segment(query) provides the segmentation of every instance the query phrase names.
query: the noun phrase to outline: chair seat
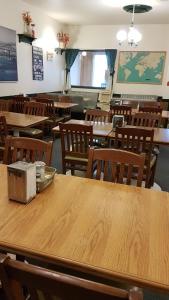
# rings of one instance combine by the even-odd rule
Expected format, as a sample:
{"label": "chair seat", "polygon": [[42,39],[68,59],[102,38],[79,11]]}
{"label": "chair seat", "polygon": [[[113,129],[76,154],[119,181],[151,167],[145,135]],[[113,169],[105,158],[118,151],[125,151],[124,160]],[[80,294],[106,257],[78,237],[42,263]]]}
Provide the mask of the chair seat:
{"label": "chair seat", "polygon": [[64,117],[55,117],[57,118],[52,118],[45,121],[46,124],[55,124],[63,121],[64,119]]}
{"label": "chair seat", "polygon": [[85,162],[87,163],[88,162],[88,158],[83,158],[72,156],[67,156],[69,155],[65,156],[65,160],[70,160],[75,161],[79,162],[78,161],[86,163]]}
{"label": "chair seat", "polygon": [[28,136],[32,136],[30,137],[35,136],[42,136],[43,135],[43,131],[39,129],[35,128],[26,128],[28,129],[24,129],[20,130],[20,133],[25,135]]}

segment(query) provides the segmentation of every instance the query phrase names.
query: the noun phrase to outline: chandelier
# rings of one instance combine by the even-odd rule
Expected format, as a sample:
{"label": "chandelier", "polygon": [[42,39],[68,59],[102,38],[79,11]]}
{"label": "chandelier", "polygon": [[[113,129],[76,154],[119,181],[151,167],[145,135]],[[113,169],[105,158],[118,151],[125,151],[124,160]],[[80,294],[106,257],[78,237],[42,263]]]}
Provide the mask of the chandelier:
{"label": "chandelier", "polygon": [[152,7],[147,5],[143,5],[133,4],[135,5],[130,5],[123,7],[124,10],[128,12],[132,13],[132,17],[130,26],[128,32],[127,32],[124,30],[122,30],[118,31],[116,37],[119,43],[119,45],[122,45],[123,42],[127,40],[129,45],[134,47],[138,45],[138,44],[142,39],[142,34],[135,28],[134,21],[135,13],[142,13],[147,12],[152,9]]}

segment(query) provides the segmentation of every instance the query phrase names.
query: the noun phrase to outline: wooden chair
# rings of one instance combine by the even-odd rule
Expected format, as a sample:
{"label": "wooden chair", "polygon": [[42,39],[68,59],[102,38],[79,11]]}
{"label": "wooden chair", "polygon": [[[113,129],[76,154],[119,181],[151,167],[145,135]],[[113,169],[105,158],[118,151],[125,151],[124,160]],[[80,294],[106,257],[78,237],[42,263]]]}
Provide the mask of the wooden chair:
{"label": "wooden chair", "polygon": [[59,117],[59,114],[58,116],[55,110],[54,103],[54,101],[50,99],[38,98],[36,98],[36,102],[42,103],[45,104],[45,117],[46,115],[49,119],[45,121],[45,127],[47,127],[48,131],[52,132],[51,131],[51,129],[56,126],[59,124],[57,123],[64,121],[64,117]]}
{"label": "wooden chair", "polygon": [[131,124],[135,126],[152,127],[160,127],[161,123],[161,115],[156,114],[144,113],[136,113],[133,117],[132,115],[132,120]]}
{"label": "wooden chair", "polygon": [[[24,114],[40,116],[45,116],[45,104],[36,102],[34,101],[30,101],[32,102],[25,102],[24,104],[24,108],[23,112]],[[39,128],[32,128],[20,129],[20,136],[24,136],[34,138],[42,138],[43,136],[43,134],[44,124],[40,125],[39,124]]]}
{"label": "wooden chair", "polygon": [[12,105],[12,111],[18,113],[23,113],[24,111],[24,107],[25,103],[30,101],[30,98],[28,97],[19,96],[15,96],[12,100],[13,104]]}
{"label": "wooden chair", "polygon": [[89,151],[89,158],[88,162],[87,175],[86,177],[91,178],[101,179],[103,174],[103,180],[110,181],[117,183],[121,183],[129,185],[132,184],[132,179],[136,173],[137,186],[141,187],[142,182],[143,178],[143,172],[144,168],[145,156],[126,151],[122,150],[112,149],[97,149],[91,148]]}
{"label": "wooden chair", "polygon": [[131,128],[123,127],[121,128],[116,128],[115,135],[115,146],[116,148],[121,149],[139,154],[140,154],[144,153],[145,155],[144,178],[145,176],[145,187],[148,188],[152,188],[150,187],[154,184],[155,168],[156,170],[157,155],[153,154],[153,143],[154,131],[153,129]]}
{"label": "wooden chair", "polygon": [[6,120],[5,116],[0,116],[0,161],[4,160],[3,159],[4,152],[5,146],[5,142],[8,134],[8,130],[6,122]]}
{"label": "wooden chair", "polygon": [[113,106],[110,107],[111,120],[113,116],[116,115],[123,115],[125,120],[128,123],[126,124],[130,124],[131,120],[132,107],[131,106],[123,105],[115,105]]}
{"label": "wooden chair", "polygon": [[23,113],[26,114],[40,116],[44,116],[45,114],[45,109],[46,107],[44,103],[40,103],[35,101],[30,101],[32,102],[27,102],[24,104],[24,108]]}
{"label": "wooden chair", "polygon": [[161,116],[162,112],[163,109],[159,107],[155,106],[142,106],[140,107],[139,108],[139,112],[147,113],[151,114],[149,113],[154,114],[160,114]]}
{"label": "wooden chair", "polygon": [[9,111],[11,107],[11,101],[9,100],[4,100],[0,99],[0,111]]}
{"label": "wooden chair", "polygon": [[[62,112],[59,108],[58,111],[60,116],[64,117],[64,120],[67,121],[71,119],[71,109],[69,108],[65,108],[67,109],[62,109]],[[63,96],[58,96],[58,98],[59,102],[64,103],[72,103],[72,98],[70,96],[66,95],[61,95]]]}
{"label": "wooden chair", "polygon": [[70,168],[72,176],[74,174],[74,170],[86,170],[86,169],[88,162],[88,154],[89,146],[91,146],[93,142],[93,126],[74,124],[59,123],[60,133],[61,137],[62,157],[62,164],[63,174],[66,174],[66,170]]}
{"label": "wooden chair", "polygon": [[8,137],[6,138],[4,155],[3,161],[5,164],[9,164],[17,161],[22,160],[29,162],[40,161],[44,161],[48,167],[51,163],[52,149],[53,143],[51,142],[46,142],[35,139],[26,138],[22,137]]}
{"label": "wooden chair", "polygon": [[111,286],[77,277],[53,271],[43,268],[17,261],[15,261],[6,256],[1,254],[0,257],[0,275],[7,300],[26,300],[23,291],[23,287],[27,289],[28,293],[27,299],[36,300],[48,300],[53,299],[72,300],[118,300],[122,299],[139,300],[143,300],[143,294],[141,290],[135,287],[129,290],[129,291],[117,288]]}
{"label": "wooden chair", "polygon": [[97,109],[90,109],[86,111],[86,113],[85,120],[90,121],[96,122],[100,122],[104,123],[109,122],[110,115],[109,112],[103,110]]}

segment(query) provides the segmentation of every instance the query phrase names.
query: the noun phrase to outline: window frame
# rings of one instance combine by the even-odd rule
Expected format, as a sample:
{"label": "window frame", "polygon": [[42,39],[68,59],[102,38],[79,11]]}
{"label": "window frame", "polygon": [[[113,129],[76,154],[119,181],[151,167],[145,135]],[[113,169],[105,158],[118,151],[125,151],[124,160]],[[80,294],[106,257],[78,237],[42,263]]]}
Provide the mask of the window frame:
{"label": "window frame", "polygon": [[[72,85],[71,83],[71,88],[82,89],[86,89],[101,90],[105,90],[108,88],[104,87],[96,87],[90,86],[76,85]],[[99,54],[99,51],[102,55],[104,52],[106,56],[106,54],[105,49],[90,49],[92,50],[88,49],[87,50],[85,49],[81,50],[80,49],[78,55],[82,53],[83,51],[90,52],[98,52]]]}

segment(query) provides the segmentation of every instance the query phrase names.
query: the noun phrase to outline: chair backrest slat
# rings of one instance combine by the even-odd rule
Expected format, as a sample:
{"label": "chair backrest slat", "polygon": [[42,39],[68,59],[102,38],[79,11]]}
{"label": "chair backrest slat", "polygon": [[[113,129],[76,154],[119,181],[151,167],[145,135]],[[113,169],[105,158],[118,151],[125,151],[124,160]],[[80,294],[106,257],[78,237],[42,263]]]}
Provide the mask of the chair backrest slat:
{"label": "chair backrest slat", "polygon": [[133,288],[129,291],[117,288],[111,286],[88,280],[73,276],[68,275],[61,273],[56,272],[21,262],[14,261],[4,255],[0,255],[0,276],[6,295],[7,300],[11,300],[15,299],[20,300],[24,300],[25,298],[23,294],[23,286],[26,287],[31,300],[59,300],[57,299],[65,300],[97,300],[118,300],[122,299],[139,300],[143,300],[143,294],[141,290],[137,288]]}
{"label": "chair backrest slat", "polygon": [[41,160],[45,162],[48,167],[51,163],[52,149],[53,143],[51,142],[47,142],[49,143],[40,140],[28,138],[20,137],[7,137],[6,139],[4,155],[3,161],[6,165],[7,164],[13,163],[17,161],[22,160],[29,162],[33,162]]}
{"label": "chair backrest slat", "polygon": [[[89,158],[87,172],[86,176],[89,178],[102,179],[103,174],[103,180],[111,181],[117,183],[131,184],[131,178],[136,178],[137,182],[137,186],[141,186],[143,178],[143,173],[145,158],[145,156],[125,151],[113,149],[97,149],[91,148],[89,151]],[[95,167],[97,171],[95,173]],[[133,175],[132,173],[133,170]]]}
{"label": "chair backrest slat", "polygon": [[86,111],[86,113],[85,120],[90,121],[96,122],[100,122],[104,123],[109,122],[110,118],[110,116],[109,112],[103,110],[97,109],[90,109]]}
{"label": "chair backrest slat", "polygon": [[76,156],[84,158],[88,158],[88,150],[90,145],[91,147],[93,140],[93,126],[86,125],[59,123],[61,137],[62,153],[63,156],[67,155]]}
{"label": "chair backrest slat", "polygon": [[114,115],[123,115],[125,119],[125,120],[129,125],[131,121],[132,106],[131,108],[131,106],[123,105],[112,105],[114,106],[110,106],[111,119]]}
{"label": "chair backrest slat", "polygon": [[24,107],[24,113],[27,114],[32,115],[43,116],[45,115],[45,111],[46,107],[44,103],[41,103],[32,101],[30,102],[25,102]]}
{"label": "chair backrest slat", "polygon": [[132,125],[146,127],[160,127],[161,121],[161,115],[157,114],[143,113],[136,113],[132,118]]}

